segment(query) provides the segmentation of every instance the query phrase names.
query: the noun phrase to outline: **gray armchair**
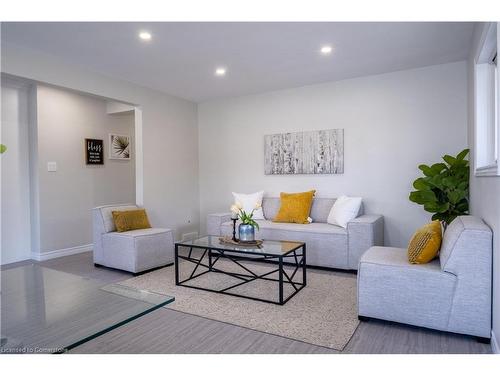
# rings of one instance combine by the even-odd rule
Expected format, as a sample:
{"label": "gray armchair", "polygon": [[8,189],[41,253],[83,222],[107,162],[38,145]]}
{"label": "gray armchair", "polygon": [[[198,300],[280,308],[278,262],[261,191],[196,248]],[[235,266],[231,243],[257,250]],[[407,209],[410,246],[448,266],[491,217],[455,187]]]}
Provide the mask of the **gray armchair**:
{"label": "gray armchair", "polygon": [[103,266],[128,271],[136,274],[173,263],[174,259],[174,244],[172,231],[169,229],[155,228],[141,229],[124,232],[117,232],[114,223],[112,215],[112,211],[121,211],[138,209],[138,206],[130,204],[112,205],[93,208],[93,250],[94,264],[97,266]]}
{"label": "gray armchair", "polygon": [[427,264],[415,265],[408,262],[406,249],[386,247],[372,247],[361,257],[358,273],[358,313],[361,319],[369,317],[392,321],[439,330],[476,336],[483,341],[489,341],[491,333],[492,257],[492,231],[481,219],[471,216],[462,216],[457,218],[450,224],[445,232],[439,258]]}

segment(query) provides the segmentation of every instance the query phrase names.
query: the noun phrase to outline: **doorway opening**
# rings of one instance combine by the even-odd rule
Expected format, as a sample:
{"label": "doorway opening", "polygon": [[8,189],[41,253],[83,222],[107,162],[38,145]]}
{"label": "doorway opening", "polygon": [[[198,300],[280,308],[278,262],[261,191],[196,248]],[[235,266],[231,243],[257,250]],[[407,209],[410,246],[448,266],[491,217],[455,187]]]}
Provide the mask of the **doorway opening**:
{"label": "doorway opening", "polygon": [[2,210],[1,263],[6,264],[28,259],[42,260],[92,250],[92,227],[91,208],[108,204],[132,203],[143,204],[142,159],[142,109],[136,105],[63,88],[2,75],[2,141],[8,148],[6,153],[2,155]]}

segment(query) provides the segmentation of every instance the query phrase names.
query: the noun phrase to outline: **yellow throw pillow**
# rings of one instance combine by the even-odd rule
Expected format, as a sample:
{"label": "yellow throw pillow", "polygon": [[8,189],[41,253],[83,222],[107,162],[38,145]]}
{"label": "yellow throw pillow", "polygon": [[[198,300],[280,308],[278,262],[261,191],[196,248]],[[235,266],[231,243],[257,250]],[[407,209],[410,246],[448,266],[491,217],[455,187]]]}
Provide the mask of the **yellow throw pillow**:
{"label": "yellow throw pillow", "polygon": [[112,211],[112,214],[115,225],[118,232],[123,232],[132,230],[143,229],[151,228],[145,209],[137,209],[139,210],[117,211]]}
{"label": "yellow throw pillow", "polygon": [[418,229],[413,236],[408,246],[408,258],[410,263],[415,264],[422,264],[427,263],[434,259],[438,255],[442,240],[442,234],[441,223],[437,220],[436,220]]}
{"label": "yellow throw pillow", "polygon": [[315,195],[315,189],[310,191],[301,193],[280,193],[280,197],[281,203],[279,211],[273,221],[276,222],[297,223],[302,224],[308,224],[308,219],[310,212],[314,195]]}

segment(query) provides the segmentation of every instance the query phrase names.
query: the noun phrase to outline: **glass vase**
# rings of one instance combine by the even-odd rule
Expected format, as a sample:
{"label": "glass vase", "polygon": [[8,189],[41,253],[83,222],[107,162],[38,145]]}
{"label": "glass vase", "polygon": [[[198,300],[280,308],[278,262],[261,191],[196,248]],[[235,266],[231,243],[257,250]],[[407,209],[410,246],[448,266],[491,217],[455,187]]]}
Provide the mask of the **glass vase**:
{"label": "glass vase", "polygon": [[239,240],[242,242],[250,242],[255,241],[255,229],[252,225],[246,224],[239,224]]}

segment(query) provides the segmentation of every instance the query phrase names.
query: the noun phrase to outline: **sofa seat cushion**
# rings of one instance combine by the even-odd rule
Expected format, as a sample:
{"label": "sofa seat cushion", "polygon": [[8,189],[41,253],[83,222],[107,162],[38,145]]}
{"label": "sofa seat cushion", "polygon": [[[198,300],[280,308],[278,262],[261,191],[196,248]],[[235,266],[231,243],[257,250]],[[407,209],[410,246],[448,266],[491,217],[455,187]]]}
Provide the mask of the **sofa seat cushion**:
{"label": "sofa seat cushion", "polygon": [[[348,268],[348,238],[346,229],[336,226],[324,223],[299,224],[287,223],[277,223],[267,220],[257,220],[261,230],[256,231],[256,238],[270,240],[284,240],[305,242],[307,247],[307,264],[317,266],[334,265],[338,268]],[[221,225],[221,236],[232,236],[232,222],[226,222]]]}
{"label": "sofa seat cushion", "polygon": [[358,271],[358,301],[359,315],[438,329],[444,329],[448,323],[447,319],[452,303],[452,299],[457,280],[455,275],[442,271],[438,259],[426,264],[410,264],[407,257],[407,249],[390,247],[377,247],[369,248],[361,258]]}
{"label": "sofa seat cushion", "polygon": [[[267,220],[258,220],[257,223],[259,224],[260,230],[267,229],[272,229],[285,231],[298,232],[308,233],[329,234],[335,234],[340,235],[347,236],[347,230],[341,227],[324,223],[297,224],[293,223],[279,223]],[[224,222],[221,226],[232,228],[232,222]],[[256,234],[259,232],[257,230]]]}

